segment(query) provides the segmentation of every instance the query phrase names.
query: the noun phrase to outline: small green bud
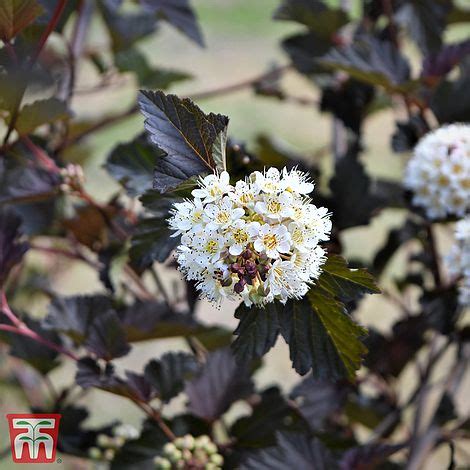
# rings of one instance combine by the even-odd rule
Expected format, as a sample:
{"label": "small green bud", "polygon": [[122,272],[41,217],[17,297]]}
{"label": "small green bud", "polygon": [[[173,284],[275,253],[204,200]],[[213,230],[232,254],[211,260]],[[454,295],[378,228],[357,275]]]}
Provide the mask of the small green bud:
{"label": "small green bud", "polygon": [[217,451],[217,446],[212,442],[208,442],[204,447],[204,449],[208,455],[211,455],[216,453]]}
{"label": "small green bud", "polygon": [[119,448],[123,446],[126,442],[126,440],[124,437],[120,436],[115,436],[113,440],[114,447]]}
{"label": "small green bud", "polygon": [[106,448],[112,445],[112,440],[108,435],[104,434],[99,434],[97,437],[97,442],[98,446]]}
{"label": "small green bud", "polygon": [[175,462],[181,459],[183,455],[181,451],[180,450],[175,448],[175,449],[171,455],[170,453],[167,457],[173,462]]}
{"label": "small green bud", "polygon": [[104,453],[104,459],[107,461],[111,461],[114,459],[115,455],[115,450],[113,449],[106,449]]}
{"label": "small green bud", "polygon": [[173,443],[169,442],[170,443],[166,443],[163,448],[163,453],[167,456],[172,455],[176,449],[176,447]]}
{"label": "small green bud", "polygon": [[198,437],[195,442],[195,447],[200,448],[204,448],[207,444],[211,442],[210,438],[206,435],[202,435]]}
{"label": "small green bud", "polygon": [[224,461],[223,456],[217,453],[214,454],[210,456],[210,461],[213,463],[218,466],[222,466]]}
{"label": "small green bud", "polygon": [[98,460],[102,458],[102,454],[101,450],[97,447],[92,447],[88,449],[88,454],[91,459]]}
{"label": "small green bud", "polygon": [[171,470],[171,468],[172,466],[170,461],[160,456],[158,456],[154,458],[154,462],[157,469],[160,470]]}
{"label": "small green bud", "polygon": [[173,442],[176,448],[180,449],[183,448],[184,440],[182,437],[177,437]]}
{"label": "small green bud", "polygon": [[183,437],[183,442],[184,440],[183,447],[186,449],[192,450],[193,449],[195,444],[195,440],[193,436],[188,434]]}

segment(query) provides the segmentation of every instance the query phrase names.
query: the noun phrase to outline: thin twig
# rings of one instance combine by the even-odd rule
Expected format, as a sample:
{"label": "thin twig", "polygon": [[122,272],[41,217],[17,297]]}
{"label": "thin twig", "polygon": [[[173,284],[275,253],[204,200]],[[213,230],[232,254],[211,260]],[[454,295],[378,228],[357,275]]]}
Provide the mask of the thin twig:
{"label": "thin twig", "polygon": [[[280,73],[283,73],[292,68],[292,64],[287,64],[252,78],[236,83],[209,90],[187,95],[193,100],[199,100],[211,98],[232,93],[254,85],[259,82],[270,78]],[[126,119],[139,111],[139,107],[133,104],[131,107],[119,114],[107,117],[86,129],[82,132],[70,137],[66,142],[65,147],[77,144],[83,139],[96,132]],[[301,98],[292,98],[299,102],[304,100]]]}

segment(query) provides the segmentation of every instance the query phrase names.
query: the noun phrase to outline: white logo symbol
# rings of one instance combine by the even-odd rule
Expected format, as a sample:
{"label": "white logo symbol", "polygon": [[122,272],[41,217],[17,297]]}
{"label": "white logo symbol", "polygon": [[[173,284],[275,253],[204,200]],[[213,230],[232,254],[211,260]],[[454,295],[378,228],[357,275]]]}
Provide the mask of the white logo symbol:
{"label": "white logo symbol", "polygon": [[54,445],[51,435],[41,432],[41,429],[50,428],[54,428],[55,422],[55,418],[39,419],[28,418],[27,420],[20,418],[13,419],[13,428],[18,429],[25,429],[25,432],[18,434],[14,440],[14,450],[16,459],[21,459],[26,443],[28,448],[30,458],[34,460],[38,458],[40,446],[43,445],[45,450],[46,457],[50,459],[52,458]]}

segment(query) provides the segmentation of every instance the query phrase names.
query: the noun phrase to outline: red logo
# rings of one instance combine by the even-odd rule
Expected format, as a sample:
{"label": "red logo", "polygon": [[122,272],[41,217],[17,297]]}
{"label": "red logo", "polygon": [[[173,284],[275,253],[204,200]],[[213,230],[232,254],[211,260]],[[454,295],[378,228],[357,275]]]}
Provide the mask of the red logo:
{"label": "red logo", "polygon": [[12,458],[15,463],[48,463],[55,462],[59,425],[61,414],[7,414],[9,427]]}

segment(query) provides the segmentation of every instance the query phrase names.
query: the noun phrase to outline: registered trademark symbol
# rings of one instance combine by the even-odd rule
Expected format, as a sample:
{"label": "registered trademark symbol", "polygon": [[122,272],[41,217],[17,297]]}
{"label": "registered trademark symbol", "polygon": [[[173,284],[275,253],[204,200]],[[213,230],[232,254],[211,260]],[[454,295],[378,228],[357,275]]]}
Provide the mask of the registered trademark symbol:
{"label": "registered trademark symbol", "polygon": [[60,464],[61,462],[62,464],[62,459],[61,458],[57,458],[56,462]]}

